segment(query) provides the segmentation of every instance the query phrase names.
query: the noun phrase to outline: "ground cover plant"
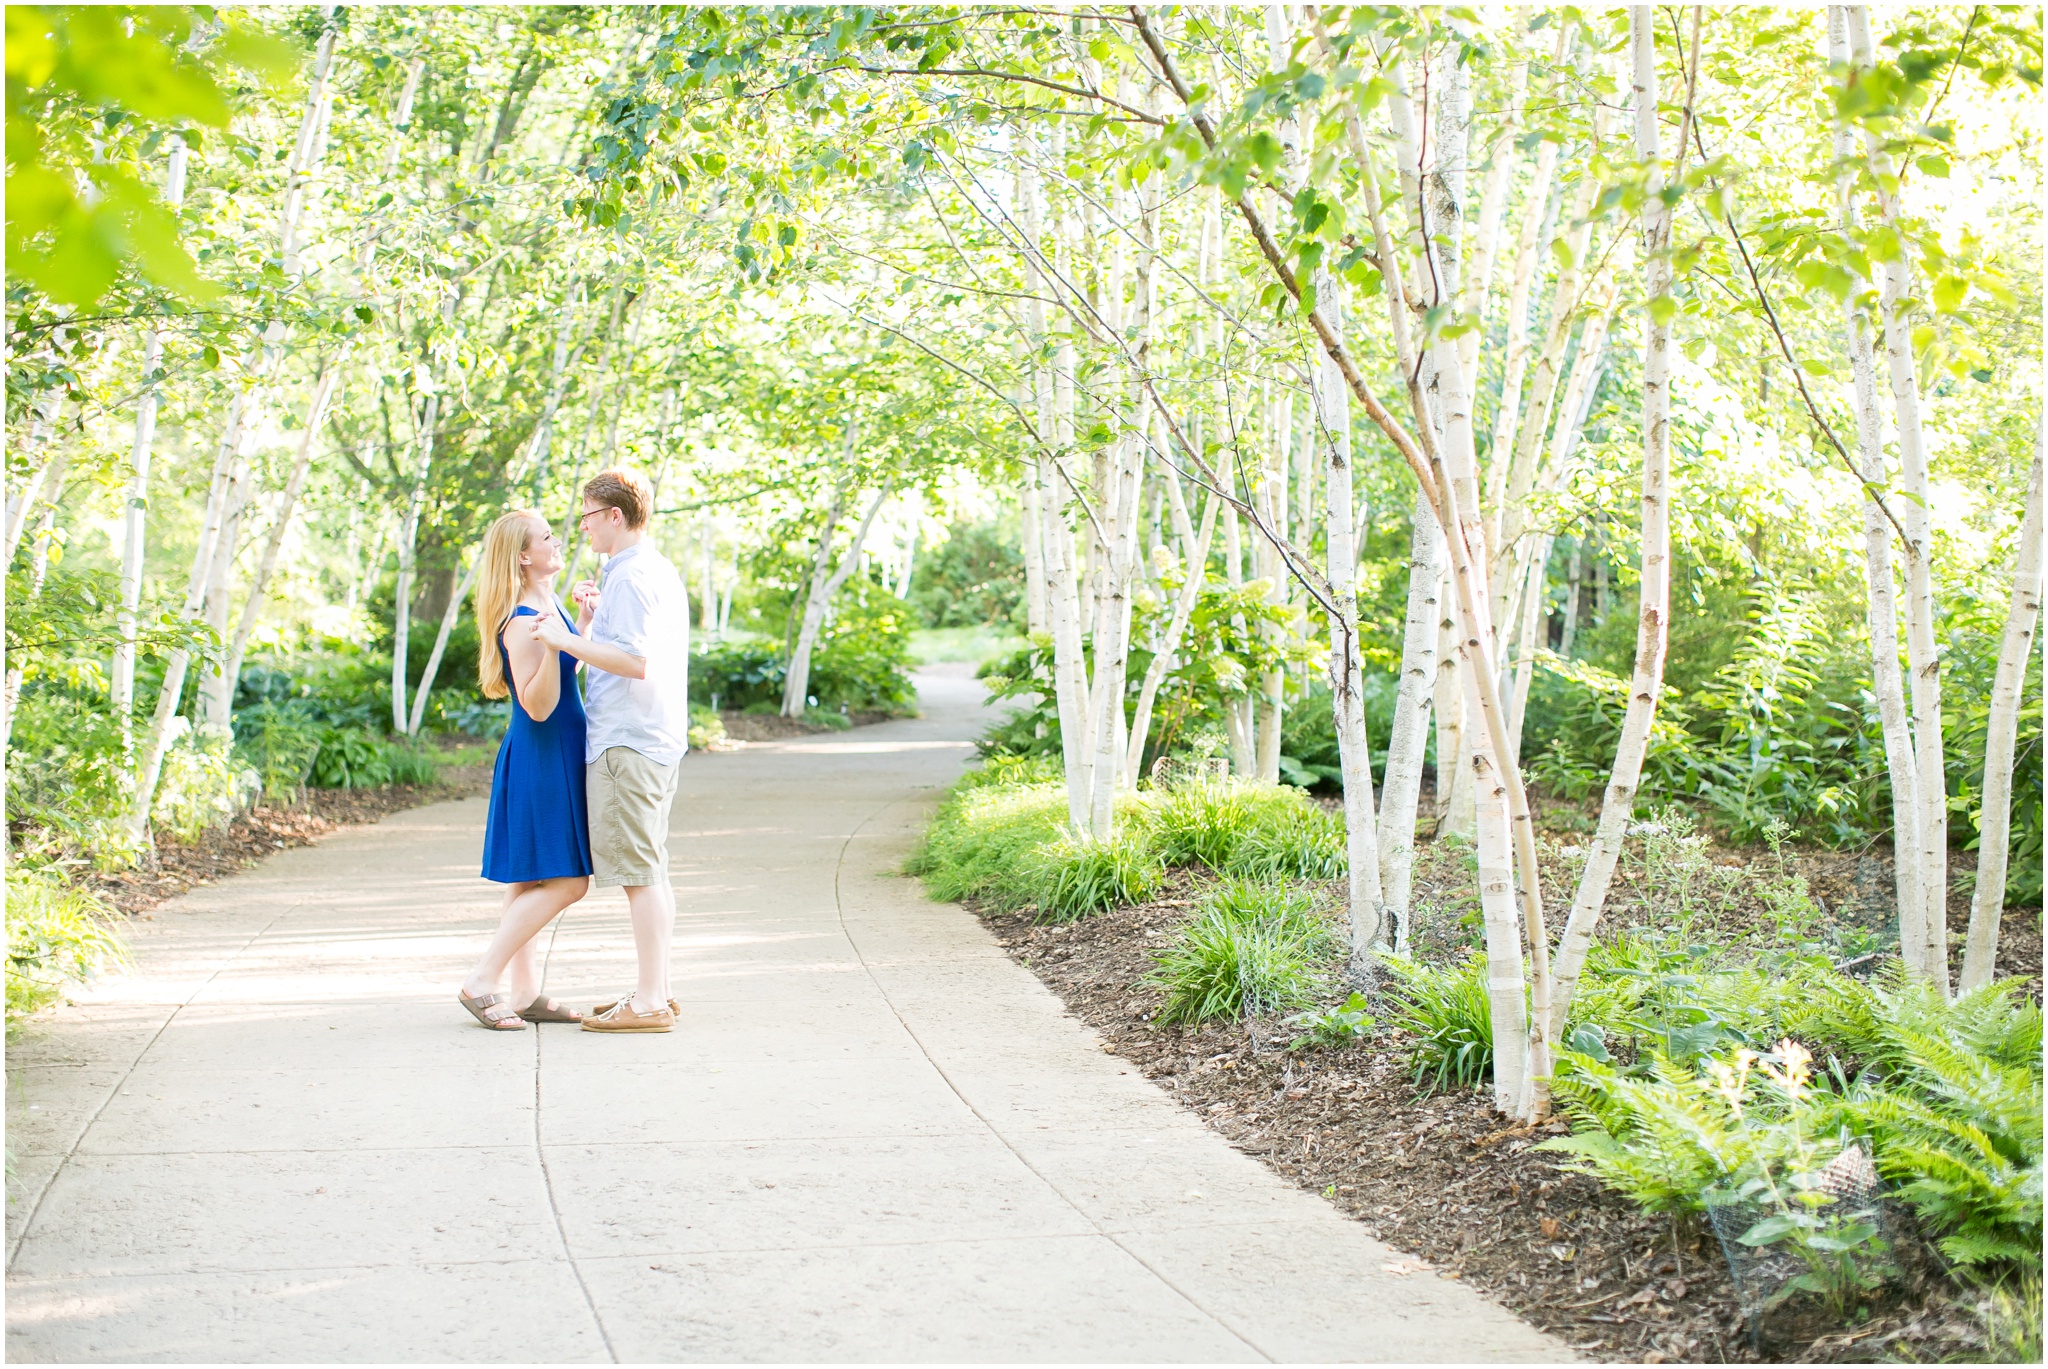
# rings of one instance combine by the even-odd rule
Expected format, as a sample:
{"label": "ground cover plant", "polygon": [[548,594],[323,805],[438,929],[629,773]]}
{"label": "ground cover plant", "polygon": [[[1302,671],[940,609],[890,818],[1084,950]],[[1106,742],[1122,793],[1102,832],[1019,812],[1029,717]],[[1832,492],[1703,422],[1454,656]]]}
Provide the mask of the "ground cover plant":
{"label": "ground cover plant", "polygon": [[[1030,900],[1034,844],[1055,865],[1077,859],[1049,759],[997,758],[948,797],[914,864],[936,896],[965,898],[993,918],[1000,937],[1108,1039],[1243,1145],[1440,1268],[1463,1272],[1600,1357],[1857,1359],[1872,1340],[1915,1355],[1995,1350],[2039,1298],[2041,1051],[2037,977],[2008,978],[1950,1001],[1899,967],[1894,943],[1831,872],[1837,859],[1771,828],[1771,844],[1739,856],[1705,836],[1691,813],[1673,807],[1641,826],[1618,881],[1616,923],[1592,950],[1567,1029],[1554,1123],[1537,1129],[1487,1119],[1494,1040],[1477,910],[1437,896],[1455,889],[1470,848],[1451,840],[1426,848],[1426,917],[1413,955],[1381,957],[1362,987],[1351,976],[1330,897],[1344,887],[1342,861],[1304,876],[1231,873],[1246,836],[1308,811],[1298,791],[1209,782],[1138,791],[1123,832],[1146,837],[1161,872],[1156,883],[1087,910]],[[1458,1193],[1472,1192],[1471,1164],[1494,1170],[1440,1232],[1416,1221],[1436,1210],[1416,1170],[1448,1166]],[[1567,881],[1579,856],[1560,811],[1547,875]],[[1474,1225],[1496,1220],[1527,1233],[1504,1245]]]}

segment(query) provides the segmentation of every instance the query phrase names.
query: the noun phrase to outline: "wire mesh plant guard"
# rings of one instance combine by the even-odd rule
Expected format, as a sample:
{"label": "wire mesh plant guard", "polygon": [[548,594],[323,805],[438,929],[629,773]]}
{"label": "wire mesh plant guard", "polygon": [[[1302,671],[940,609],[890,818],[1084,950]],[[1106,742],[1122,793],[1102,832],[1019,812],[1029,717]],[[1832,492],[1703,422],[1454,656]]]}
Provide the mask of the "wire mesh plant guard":
{"label": "wire mesh plant guard", "polygon": [[1812,1292],[1844,1308],[1853,1297],[1878,1287],[1899,1272],[1893,1255],[1900,1229],[1898,1215],[1863,1141],[1847,1141],[1839,1153],[1815,1170],[1760,1174],[1709,1197],[1707,1214],[1728,1263],[1752,1340],[1759,1339],[1763,1316],[1799,1292]]}
{"label": "wire mesh plant guard", "polygon": [[1150,777],[1155,787],[1165,789],[1205,784],[1223,784],[1229,781],[1229,761],[1227,757],[1212,756],[1160,755],[1151,766]]}

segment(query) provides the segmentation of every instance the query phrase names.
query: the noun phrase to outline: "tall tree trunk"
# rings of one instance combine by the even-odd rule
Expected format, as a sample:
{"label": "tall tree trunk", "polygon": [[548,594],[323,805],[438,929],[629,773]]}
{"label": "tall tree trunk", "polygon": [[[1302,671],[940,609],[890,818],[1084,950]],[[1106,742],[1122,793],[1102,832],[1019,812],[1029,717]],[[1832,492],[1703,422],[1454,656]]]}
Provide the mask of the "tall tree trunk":
{"label": "tall tree trunk", "polygon": [[[1156,182],[1138,187],[1138,249],[1130,326],[1134,354],[1128,379],[1130,402],[1115,462],[1113,500],[1105,496],[1110,538],[1094,654],[1094,738],[1090,830],[1098,840],[1114,836],[1114,793],[1127,782],[1126,749],[1128,726],[1124,712],[1133,588],[1139,553],[1139,523],[1143,508],[1143,483],[1154,419],[1145,395],[1154,326],[1156,254],[1159,199]],[[1127,99],[1139,96],[1126,84]]]}
{"label": "tall tree trunk", "polygon": [[1396,950],[1406,950],[1410,933],[1414,840],[1423,759],[1426,750],[1437,671],[1438,638],[1444,612],[1443,587],[1446,558],[1442,531],[1426,499],[1418,495],[1411,516],[1411,543],[1401,669],[1380,800],[1379,831],[1384,901],[1390,926],[1387,930]]}
{"label": "tall tree trunk", "polygon": [[1136,701],[1127,747],[1125,771],[1131,785],[1137,782],[1158,692],[1168,671],[1175,665],[1178,649],[1207,578],[1207,561],[1221,500],[1212,494],[1204,498],[1199,532],[1192,524],[1177,477],[1169,473],[1161,476],[1181,548],[1183,577],[1166,630],[1156,644]]}
{"label": "tall tree trunk", "polygon": [[58,465],[54,433],[63,402],[62,393],[45,393],[29,404],[30,420],[24,453],[32,463],[29,477],[22,486],[8,492],[5,534],[5,558],[0,570],[11,567],[28,528],[34,519],[48,476]]}
{"label": "tall tree trunk", "polygon": [[[235,571],[241,549],[242,522],[254,494],[252,487],[255,475],[250,462],[239,461],[232,474],[228,509],[217,542],[204,603],[204,622],[223,645],[223,654],[202,669],[196,693],[195,711],[199,725],[224,728],[231,725],[236,680],[227,673],[226,645]],[[252,425],[245,424],[245,434]]]}
{"label": "tall tree trunk", "polygon": [[[162,331],[152,325],[144,334],[143,389],[138,401],[130,459],[131,472],[124,506],[120,590],[117,624],[120,638],[114,649],[110,675],[110,703],[121,728],[124,757],[132,763],[134,683],[139,610],[145,561],[147,508],[155,426],[159,408],[157,374],[162,359]],[[181,209],[188,151],[182,137],[174,133],[169,137],[163,203],[174,215]]]}
{"label": "tall tree trunk", "polygon": [[[1336,612],[1330,616],[1330,684],[1343,792],[1347,858],[1351,972],[1357,979],[1366,975],[1373,950],[1391,948],[1394,937],[1384,918],[1384,895],[1368,736],[1365,724],[1356,577],[1357,557],[1351,522],[1353,511],[1352,444],[1349,395],[1333,361],[1323,358],[1318,367],[1318,394],[1324,439],[1326,492],[1325,524],[1326,574]],[[1333,331],[1343,336],[1342,293],[1333,276],[1320,270],[1316,279],[1318,304]]]}
{"label": "tall tree trunk", "polygon": [[[32,601],[40,596],[45,586],[56,531],[57,495],[62,489],[62,459],[58,458],[58,473],[51,481],[53,497],[43,503],[31,552],[27,597]],[[4,756],[11,741],[11,729],[25,672],[19,663],[9,663],[4,670],[4,685],[0,685],[0,756]],[[4,837],[0,837],[0,850],[4,850]],[[0,769],[0,781],[4,781],[4,769]]]}
{"label": "tall tree trunk", "polygon": [[[566,393],[571,370],[583,347],[579,342],[572,352],[568,344],[571,312],[566,310],[554,352],[550,389],[530,438],[507,472],[505,482],[508,490],[517,490],[531,472],[539,470],[545,462],[550,445],[553,422]],[[406,734],[417,736],[423,728],[427,705],[450,639],[482,566],[480,546],[443,608],[435,639],[410,703]]]}
{"label": "tall tree trunk", "polygon": [[402,734],[409,734],[408,683],[408,661],[413,585],[415,575],[418,537],[432,463],[440,397],[438,392],[428,394],[423,402],[411,488],[398,539],[398,563],[395,593],[391,683],[392,731]]}
{"label": "tall tree trunk", "polygon": [[[250,393],[238,387],[230,399],[223,433],[218,445],[182,608],[183,619],[196,622],[204,610],[218,541],[221,537],[233,488],[231,478],[240,457],[245,412],[251,401]],[[148,734],[139,751],[127,822],[130,838],[138,843],[146,837],[162,765],[175,736],[174,723],[190,663],[190,651],[181,647],[170,650]]]}
{"label": "tall tree trunk", "polygon": [[1992,982],[2007,878],[2013,768],[2018,719],[2028,669],[2034,662],[2033,641],[2040,613],[2043,578],[2043,452],[2048,443],[2048,413],[2043,415],[2030,474],[2014,572],[2012,594],[1989,702],[1979,825],[1979,858],[1960,984],[1964,993]]}
{"label": "tall tree trunk", "polygon": [[1670,299],[1672,271],[1669,253],[1671,211],[1658,195],[1667,178],[1661,160],[1653,9],[1639,5],[1630,9],[1634,133],[1637,156],[1647,175],[1642,225],[1647,304],[1643,366],[1643,441],[1638,628],[1630,693],[1599,822],[1559,945],[1551,1007],[1551,1038],[1561,1038],[1575,986],[1607,898],[1615,865],[1625,841],[1662,685],[1669,630],[1669,535]]}
{"label": "tall tree trunk", "polygon": [[342,355],[323,362],[309,409],[307,423],[263,555],[245,601],[243,614],[228,652],[228,666],[224,674],[229,681],[237,681],[250,639],[258,619],[300,494],[309,471],[314,444],[326,418],[327,408],[346,356],[346,348]]}
{"label": "tall tree trunk", "polygon": [[[1873,663],[1873,687],[1885,749],[1892,801],[1895,884],[1903,948],[1925,944],[1920,926],[1926,901],[1921,874],[1919,779],[1902,683],[1890,523],[1876,493],[1887,484],[1883,448],[1883,423],[1875,367],[1872,322],[1853,295],[1844,305],[1851,373],[1851,395],[1859,453],[1858,471],[1865,488],[1862,503],[1867,624]],[[1834,132],[1837,208],[1843,230],[1853,232],[1857,223],[1849,163],[1856,145],[1848,122],[1837,119]],[[1828,32],[1831,60],[1846,67],[1853,60],[1846,6],[1829,7]]]}
{"label": "tall tree trunk", "polygon": [[784,717],[801,718],[806,705],[811,657],[831,602],[857,567],[864,542],[876,516],[893,490],[894,475],[885,480],[846,548],[836,568],[822,584],[815,581],[787,668],[782,712]]}
{"label": "tall tree trunk", "polygon": [[[1907,314],[1914,289],[1914,271],[1900,220],[1901,210],[1890,158],[1881,139],[1869,134],[1867,145],[1883,222],[1900,235],[1901,249],[1883,268],[1880,309],[1900,461],[1901,515],[1907,538],[1905,616],[1912,724],[1918,784],[1918,861],[1923,900],[1919,924],[1920,944],[1905,947],[1906,967],[1939,985],[1946,996],[1949,988],[1947,937],[1947,809],[1941,711],[1941,666],[1935,632],[1936,609],[1931,579],[1931,523],[1925,441],[1922,430],[1912,323]],[[1865,6],[1848,7],[1849,36],[1856,66],[1867,70],[1874,58]],[[1907,925],[1902,909],[1902,934]]]}

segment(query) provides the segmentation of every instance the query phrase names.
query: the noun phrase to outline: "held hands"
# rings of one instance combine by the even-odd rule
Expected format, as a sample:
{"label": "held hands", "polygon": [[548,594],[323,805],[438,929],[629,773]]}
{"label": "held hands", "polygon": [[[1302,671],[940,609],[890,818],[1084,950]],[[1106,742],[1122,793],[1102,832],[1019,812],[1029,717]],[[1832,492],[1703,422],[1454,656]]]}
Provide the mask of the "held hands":
{"label": "held hands", "polygon": [[587,626],[597,610],[601,599],[601,589],[596,581],[586,579],[578,582],[571,592],[572,601],[577,605],[580,625]]}
{"label": "held hands", "polygon": [[570,645],[571,637],[558,614],[549,614],[528,619],[528,629],[533,639],[544,647],[558,651],[565,649]]}

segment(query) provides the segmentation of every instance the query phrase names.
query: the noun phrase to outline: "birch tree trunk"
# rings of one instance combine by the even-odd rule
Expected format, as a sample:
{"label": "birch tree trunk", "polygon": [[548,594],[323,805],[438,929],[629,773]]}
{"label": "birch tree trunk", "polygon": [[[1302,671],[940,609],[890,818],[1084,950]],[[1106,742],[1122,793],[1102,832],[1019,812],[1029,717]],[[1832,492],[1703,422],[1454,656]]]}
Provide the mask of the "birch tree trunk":
{"label": "birch tree trunk", "polygon": [[[1947,813],[1941,713],[1941,664],[1935,634],[1935,609],[1930,560],[1932,551],[1929,488],[1909,306],[1915,274],[1900,224],[1901,207],[1889,156],[1879,137],[1866,135],[1883,223],[1900,234],[1898,254],[1884,264],[1880,309],[1900,461],[1901,517],[1907,538],[1905,617],[1911,712],[1918,785],[1918,861],[1922,895],[1918,945],[1905,947],[1907,967],[1949,991],[1947,932]],[[1849,35],[1856,66],[1867,69],[1874,57],[1865,6],[1849,6]],[[1907,924],[1902,910],[1902,935]]]}
{"label": "birch tree trunk", "polygon": [[[230,476],[240,456],[244,413],[251,400],[248,392],[238,387],[230,399],[226,421],[209,480],[209,489],[182,608],[182,617],[188,622],[197,620],[203,611],[215,556],[232,493]],[[175,737],[174,723],[190,664],[190,651],[181,647],[170,650],[147,739],[139,751],[127,823],[130,840],[140,843],[146,838],[155,793],[165,757]]]}
{"label": "birch tree trunk", "polygon": [[[893,476],[885,480],[830,577],[821,583],[815,578],[786,674],[782,712],[784,717],[801,718],[806,705],[811,656],[831,602],[858,565],[863,545],[875,518],[892,491],[894,480]],[[821,562],[829,540],[829,527],[825,539],[821,541]]]}
{"label": "birch tree trunk", "polygon": [[1379,831],[1384,900],[1395,950],[1405,951],[1410,933],[1414,842],[1421,776],[1437,679],[1438,638],[1444,617],[1443,586],[1446,559],[1443,534],[1426,499],[1418,494],[1411,517],[1411,544],[1401,669],[1380,800]]}
{"label": "birch tree trunk", "polygon": [[2017,725],[2027,672],[2034,663],[2033,643],[2041,606],[2043,575],[2043,451],[2048,445],[2048,415],[2044,415],[2031,468],[2014,572],[2012,594],[1990,697],[1979,823],[1979,857],[1959,989],[1966,993],[1993,981],[2007,874],[2011,812],[2011,793]]}
{"label": "birch tree trunk", "polygon": [[[1330,618],[1330,681],[1343,793],[1347,859],[1351,971],[1356,979],[1366,974],[1373,950],[1389,948],[1397,936],[1385,925],[1383,886],[1368,737],[1365,723],[1357,596],[1357,555],[1351,523],[1353,511],[1352,450],[1349,394],[1334,362],[1325,357],[1318,366],[1318,388],[1325,447],[1326,508],[1325,513],[1326,574],[1336,612]],[[1333,331],[1342,337],[1342,292],[1334,277],[1319,269],[1316,279],[1317,301]]]}
{"label": "birch tree trunk", "polygon": [[440,396],[437,391],[424,397],[412,484],[398,539],[398,565],[395,591],[391,686],[392,731],[409,735],[408,662],[412,593],[419,527],[424,508],[436,434]]}
{"label": "birch tree trunk", "polygon": [[[1919,778],[1901,677],[1891,526],[1876,492],[1887,484],[1883,446],[1883,423],[1875,367],[1872,322],[1853,296],[1844,302],[1851,376],[1851,396],[1859,454],[1859,475],[1864,484],[1863,517],[1867,628],[1872,651],[1873,687],[1885,748],[1892,802],[1895,884],[1903,947],[1924,945],[1922,923],[1926,902],[1921,869]],[[1837,206],[1843,231],[1853,231],[1857,222],[1849,166],[1855,143],[1848,123],[1837,119],[1834,132]],[[1853,57],[1846,6],[1830,6],[1828,18],[1830,57],[1846,67]]]}
{"label": "birch tree trunk", "polygon": [[347,353],[323,363],[309,409],[308,421],[257,571],[245,601],[244,610],[229,650],[226,679],[237,682],[247,646],[260,615],[274,569],[309,471],[314,444],[326,418],[326,411]]}
{"label": "birch tree trunk", "polygon": [[1175,597],[1173,613],[1143,677],[1133,716],[1124,767],[1130,785],[1137,782],[1159,688],[1177,659],[1179,646],[1206,581],[1208,558],[1220,500],[1212,494],[1204,499],[1199,533],[1192,524],[1178,479],[1169,473],[1161,477],[1183,553],[1183,580]]}
{"label": "birch tree trunk", "polygon": [[[1131,594],[1137,558],[1143,477],[1153,417],[1144,397],[1154,321],[1158,194],[1156,181],[1138,187],[1138,248],[1130,329],[1134,343],[1129,382],[1130,405],[1117,449],[1114,490],[1104,492],[1109,539],[1094,645],[1092,786],[1089,830],[1098,841],[1114,836],[1114,793],[1127,778],[1124,704],[1132,607]],[[1138,95],[1126,85],[1126,98]]]}
{"label": "birch tree trunk", "polygon": [[[144,387],[138,401],[130,459],[131,470],[123,514],[121,579],[117,626],[121,638],[114,649],[110,673],[110,704],[120,724],[125,759],[132,763],[134,679],[139,610],[145,561],[147,508],[159,396],[155,377],[162,359],[162,331],[153,326],[145,331],[143,365]],[[169,137],[163,203],[174,216],[182,207],[188,149],[182,137],[174,133]]]}
{"label": "birch tree trunk", "polygon": [[[571,313],[566,313],[553,355],[550,389],[532,435],[524,449],[507,474],[506,487],[516,490],[529,474],[544,466],[550,446],[553,421],[566,393],[570,373],[582,349],[580,342],[572,352],[568,346]],[[417,737],[424,725],[426,708],[449,641],[481,569],[480,548],[446,603],[418,687],[412,691],[406,733]]]}
{"label": "birch tree trunk", "polygon": [[[56,529],[57,495],[61,490],[62,460],[57,461],[58,475],[52,479],[52,498],[43,503],[31,552],[27,597],[32,601],[40,596],[45,585]],[[4,684],[0,684],[0,757],[4,757],[11,742],[11,729],[25,672],[20,664],[9,663],[4,672]],[[4,824],[0,824],[0,852],[5,850]],[[4,783],[4,764],[0,764],[0,783]]]}
{"label": "birch tree trunk", "polygon": [[1598,825],[1556,956],[1550,1035],[1561,1038],[1575,987],[1606,900],[1616,862],[1626,838],[1662,686],[1669,627],[1669,465],[1671,270],[1669,251],[1671,212],[1659,196],[1666,177],[1661,160],[1653,9],[1630,7],[1633,111],[1636,152],[1646,174],[1643,228],[1647,307],[1643,364],[1643,441],[1638,628],[1630,693]]}

